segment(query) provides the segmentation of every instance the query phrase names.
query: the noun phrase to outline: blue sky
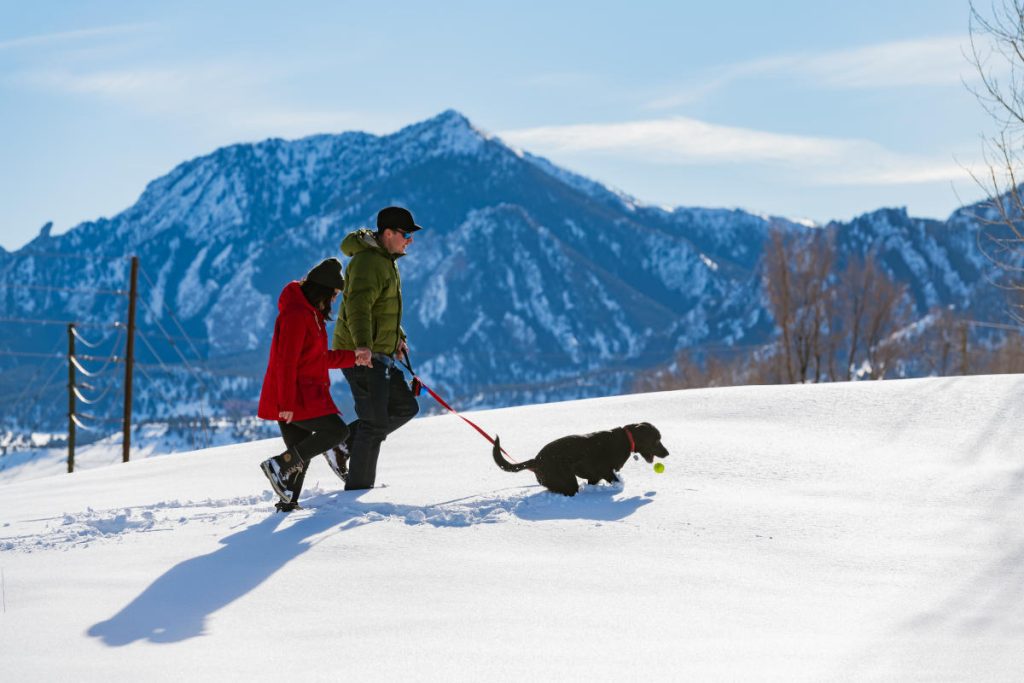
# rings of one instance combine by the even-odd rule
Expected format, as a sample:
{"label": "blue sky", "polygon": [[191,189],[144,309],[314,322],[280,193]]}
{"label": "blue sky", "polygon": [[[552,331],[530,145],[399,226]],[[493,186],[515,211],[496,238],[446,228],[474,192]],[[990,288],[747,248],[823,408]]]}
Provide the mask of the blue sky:
{"label": "blue sky", "polygon": [[993,127],[961,80],[973,78],[964,56],[969,7],[966,1],[924,0],[839,2],[798,0],[710,2],[345,2],[93,2],[0,0],[0,246],[19,248],[50,219],[59,233],[83,221],[113,215],[133,204],[147,183],[184,161],[230,143],[351,130],[386,133],[454,107],[489,133],[652,204],[725,207],[818,220],[844,219],[884,206],[905,206],[915,215],[944,218],[958,206],[983,196],[963,170],[980,159],[981,135]]}

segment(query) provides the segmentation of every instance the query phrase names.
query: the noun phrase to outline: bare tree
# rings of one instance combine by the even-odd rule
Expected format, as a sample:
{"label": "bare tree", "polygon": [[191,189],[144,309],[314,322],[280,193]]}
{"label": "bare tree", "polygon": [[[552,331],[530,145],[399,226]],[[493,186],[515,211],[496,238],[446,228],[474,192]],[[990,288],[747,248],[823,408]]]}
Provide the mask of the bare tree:
{"label": "bare tree", "polygon": [[1024,289],[1021,276],[1024,271],[1024,196],[1018,179],[1021,175],[1024,147],[1024,0],[994,0],[985,13],[975,2],[970,2],[970,52],[968,57],[980,77],[980,85],[968,86],[996,125],[996,131],[985,138],[983,153],[986,170],[971,174],[988,197],[982,212],[976,217],[984,228],[979,235],[979,247],[988,259],[1003,272],[1004,278],[998,285],[1014,294],[1009,313],[1018,322],[1024,322],[1024,306],[1021,302],[1021,293]]}
{"label": "bare tree", "polygon": [[824,377],[829,334],[828,323],[830,287],[830,279],[834,258],[834,245],[831,233],[812,231],[801,235],[774,230],[770,234],[764,257],[764,282],[772,314],[780,331],[782,349],[778,359],[788,383],[819,381]]}
{"label": "bare tree", "polygon": [[903,355],[904,342],[901,332],[903,327],[909,323],[910,318],[905,285],[896,283],[875,266],[875,276],[870,285],[871,294],[867,298],[868,304],[865,311],[861,339],[870,373],[871,379],[883,379]]}
{"label": "bare tree", "polygon": [[764,283],[772,314],[781,334],[781,352],[778,359],[781,366],[781,371],[787,383],[794,383],[795,378],[791,340],[791,333],[794,325],[795,309],[793,301],[789,262],[791,251],[791,241],[783,231],[777,229],[770,232],[764,255]]}
{"label": "bare tree", "polygon": [[1019,334],[1010,334],[1005,337],[1002,343],[991,351],[982,361],[978,371],[984,374],[998,374],[1011,373],[1015,374],[1024,372],[1024,338]]}
{"label": "bare tree", "polygon": [[840,341],[836,346],[836,352],[842,355],[846,380],[853,379],[857,368],[866,362],[871,379],[881,379],[892,367],[893,363],[904,355],[905,347],[897,333],[910,320],[910,308],[906,298],[906,288],[893,280],[880,265],[876,253],[870,252],[864,257],[852,256],[838,276],[837,309],[839,316],[832,324]]}

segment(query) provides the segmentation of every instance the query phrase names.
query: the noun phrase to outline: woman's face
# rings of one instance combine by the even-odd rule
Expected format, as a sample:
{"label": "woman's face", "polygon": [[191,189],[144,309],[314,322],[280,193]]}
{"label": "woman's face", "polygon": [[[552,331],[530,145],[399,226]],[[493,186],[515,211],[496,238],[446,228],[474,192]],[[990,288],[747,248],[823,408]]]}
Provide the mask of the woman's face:
{"label": "woman's face", "polygon": [[324,307],[324,314],[327,315],[330,313],[337,298],[340,292],[340,290],[335,289],[332,294],[331,297]]}

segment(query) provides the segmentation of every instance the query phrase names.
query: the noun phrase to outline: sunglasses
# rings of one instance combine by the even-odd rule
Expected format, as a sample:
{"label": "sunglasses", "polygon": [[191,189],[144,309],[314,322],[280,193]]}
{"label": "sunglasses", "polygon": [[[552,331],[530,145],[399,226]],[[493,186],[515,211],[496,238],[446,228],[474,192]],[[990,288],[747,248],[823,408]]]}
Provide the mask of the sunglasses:
{"label": "sunglasses", "polygon": [[409,231],[410,232],[400,230],[393,228],[389,228],[392,230],[400,234],[404,239],[408,240],[413,237],[413,232]]}

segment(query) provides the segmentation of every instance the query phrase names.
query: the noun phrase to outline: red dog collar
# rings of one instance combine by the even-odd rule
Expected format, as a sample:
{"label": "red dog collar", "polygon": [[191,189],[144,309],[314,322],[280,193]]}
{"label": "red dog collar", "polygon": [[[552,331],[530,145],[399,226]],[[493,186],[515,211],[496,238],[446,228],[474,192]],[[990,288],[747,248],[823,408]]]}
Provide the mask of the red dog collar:
{"label": "red dog collar", "polygon": [[629,440],[630,449],[630,453],[636,452],[634,439],[628,428],[624,427],[623,428]]}

